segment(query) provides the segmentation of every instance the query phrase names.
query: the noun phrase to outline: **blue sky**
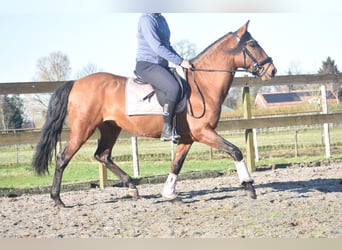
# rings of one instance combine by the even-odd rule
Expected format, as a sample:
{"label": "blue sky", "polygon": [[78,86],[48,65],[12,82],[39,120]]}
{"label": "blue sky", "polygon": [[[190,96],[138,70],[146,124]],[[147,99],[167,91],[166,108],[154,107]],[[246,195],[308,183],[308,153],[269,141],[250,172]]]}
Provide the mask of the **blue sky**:
{"label": "blue sky", "polygon": [[[10,1],[0,0],[0,82],[11,82],[32,81],[36,73],[36,61],[43,56],[47,56],[54,51],[61,51],[69,57],[72,69],[71,80],[87,63],[93,63],[105,71],[121,75],[132,75],[135,63],[136,41],[136,27],[140,14],[130,11],[129,7],[113,7],[112,3],[118,1],[100,0],[102,4],[94,5],[92,1],[73,1],[61,0],[49,5],[49,1],[41,1],[37,0],[27,1],[12,0]],[[197,45],[199,52],[225,33],[236,30],[248,20],[250,20],[249,30],[252,35],[272,58],[280,74],[286,74],[290,68],[294,68],[303,74],[310,73],[316,73],[323,61],[329,56],[333,59],[342,72],[342,55],[341,48],[342,34],[341,30],[342,24],[341,14],[342,6],[338,1],[328,0],[323,3],[319,2],[305,6],[302,1],[296,10],[282,6],[278,9],[273,6],[274,11],[267,8],[262,9],[254,7],[245,11],[238,5],[231,5],[228,10],[216,7],[217,12],[205,13],[204,8],[190,13],[184,13],[169,7],[164,15],[168,20],[171,31],[171,38],[173,42],[186,39]],[[263,0],[264,4],[270,1]],[[226,7],[228,1],[224,1]]]}

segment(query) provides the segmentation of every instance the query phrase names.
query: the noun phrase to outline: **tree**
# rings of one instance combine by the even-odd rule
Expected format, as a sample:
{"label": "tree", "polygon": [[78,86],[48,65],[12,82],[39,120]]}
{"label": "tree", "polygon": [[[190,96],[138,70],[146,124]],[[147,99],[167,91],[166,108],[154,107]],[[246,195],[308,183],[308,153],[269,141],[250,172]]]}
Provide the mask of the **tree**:
{"label": "tree", "polygon": [[[335,62],[329,55],[325,61],[322,61],[322,67],[318,70],[318,74],[330,74],[339,73],[337,66],[336,64],[335,66]],[[332,86],[332,90],[339,99],[340,101],[342,98],[342,93],[341,86],[340,88],[341,83],[333,83]]]}
{"label": "tree", "polygon": [[70,62],[67,55],[66,55],[59,51],[57,51],[49,54],[49,56],[44,56],[38,59],[37,64],[37,80],[44,81],[60,81],[67,80],[71,72]]}
{"label": "tree", "polygon": [[87,65],[83,67],[83,69],[76,74],[76,79],[79,79],[90,74],[98,72],[103,71],[102,69],[98,68],[96,64],[92,63],[88,63]]}
{"label": "tree", "polygon": [[15,129],[22,128],[23,122],[24,121],[23,114],[24,114],[23,109],[23,102],[19,95],[4,95],[2,98],[2,113],[2,125],[3,129]]}
{"label": "tree", "polygon": [[329,55],[325,61],[322,61],[322,67],[318,70],[318,74],[324,74],[337,73],[339,72],[337,66],[336,64],[335,66],[335,61],[331,59],[331,58]]}
{"label": "tree", "polygon": [[[68,79],[71,72],[70,62],[68,56],[60,51],[52,52],[47,56],[44,56],[38,59],[36,64],[37,68],[37,73],[34,79],[37,81],[63,81]],[[48,102],[51,95],[47,94],[34,95],[36,97],[33,99],[45,108],[47,108]]]}
{"label": "tree", "polygon": [[196,44],[192,43],[188,40],[182,40],[178,41],[173,44],[173,48],[177,51],[177,53],[185,59],[187,60],[191,59],[197,55],[198,51]]}
{"label": "tree", "polygon": [[301,69],[300,68],[300,63],[297,61],[291,61],[289,65],[288,74],[289,75],[296,75],[300,74]]}

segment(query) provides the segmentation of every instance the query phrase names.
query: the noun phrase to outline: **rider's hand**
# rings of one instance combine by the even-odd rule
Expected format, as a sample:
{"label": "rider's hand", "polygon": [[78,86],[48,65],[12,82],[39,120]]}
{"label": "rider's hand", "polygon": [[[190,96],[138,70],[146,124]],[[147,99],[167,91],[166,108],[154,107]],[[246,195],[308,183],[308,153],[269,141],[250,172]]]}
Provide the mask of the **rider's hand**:
{"label": "rider's hand", "polygon": [[192,67],[191,63],[187,60],[183,60],[180,65],[182,67],[187,69],[191,69]]}

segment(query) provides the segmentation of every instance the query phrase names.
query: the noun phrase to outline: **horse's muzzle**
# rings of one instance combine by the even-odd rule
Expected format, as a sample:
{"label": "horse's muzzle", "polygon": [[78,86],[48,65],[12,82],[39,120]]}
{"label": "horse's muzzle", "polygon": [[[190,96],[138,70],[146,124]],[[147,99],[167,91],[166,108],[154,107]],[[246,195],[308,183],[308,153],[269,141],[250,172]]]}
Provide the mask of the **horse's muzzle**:
{"label": "horse's muzzle", "polygon": [[274,63],[269,63],[265,68],[265,66],[258,72],[259,74],[260,79],[264,81],[270,80],[271,78],[275,77],[275,76],[277,72],[277,70],[273,64]]}

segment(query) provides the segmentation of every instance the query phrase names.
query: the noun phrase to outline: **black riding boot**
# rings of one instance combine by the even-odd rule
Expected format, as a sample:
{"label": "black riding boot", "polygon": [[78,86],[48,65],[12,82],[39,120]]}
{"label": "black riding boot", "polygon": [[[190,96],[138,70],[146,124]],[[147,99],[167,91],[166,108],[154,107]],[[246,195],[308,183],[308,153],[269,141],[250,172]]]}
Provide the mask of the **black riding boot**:
{"label": "black riding boot", "polygon": [[166,102],[163,107],[163,114],[164,122],[160,140],[163,141],[168,141],[172,140],[176,142],[180,137],[176,132],[176,129],[173,128],[173,121],[175,110],[175,106],[176,106],[175,102],[170,101],[166,101]]}

